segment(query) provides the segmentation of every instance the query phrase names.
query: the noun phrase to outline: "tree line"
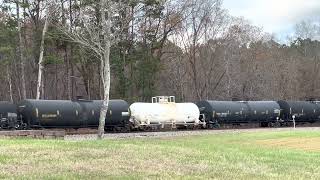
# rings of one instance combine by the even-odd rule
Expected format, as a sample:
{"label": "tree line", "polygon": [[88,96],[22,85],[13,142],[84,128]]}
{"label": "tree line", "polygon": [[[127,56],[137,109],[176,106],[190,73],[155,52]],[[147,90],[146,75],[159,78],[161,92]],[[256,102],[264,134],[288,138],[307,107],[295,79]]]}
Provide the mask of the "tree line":
{"label": "tree line", "polygon": [[[320,90],[319,83],[320,42],[316,40],[320,33],[319,23],[304,21],[295,27],[295,36],[288,38],[288,43],[281,43],[271,35],[242,18],[231,16],[222,6],[223,0],[105,0],[97,1],[93,0],[6,0],[1,3],[0,22],[0,61],[2,69],[0,73],[0,100],[17,101],[27,98],[52,99],[75,99],[78,95],[90,99],[106,99],[106,93],[110,87],[110,98],[126,99],[130,102],[139,101],[150,101],[151,96],[162,95],[175,95],[179,101],[193,101],[204,99],[231,100],[264,100],[273,99],[300,100],[319,97]],[[107,74],[108,64],[111,75],[108,82]],[[102,61],[108,58],[110,62]]]}

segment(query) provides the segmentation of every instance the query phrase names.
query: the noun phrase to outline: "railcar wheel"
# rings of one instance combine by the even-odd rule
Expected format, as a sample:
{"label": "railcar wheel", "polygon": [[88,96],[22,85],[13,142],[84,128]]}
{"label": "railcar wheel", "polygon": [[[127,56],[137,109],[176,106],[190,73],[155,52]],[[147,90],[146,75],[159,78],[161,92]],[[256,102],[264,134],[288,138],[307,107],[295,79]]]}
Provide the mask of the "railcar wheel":
{"label": "railcar wheel", "polygon": [[280,122],[275,122],[274,127],[280,127],[281,126]]}
{"label": "railcar wheel", "polygon": [[216,128],[220,128],[220,124],[219,123],[215,123],[214,126]]}
{"label": "railcar wheel", "polygon": [[274,123],[270,122],[268,123],[268,127],[274,127]]}
{"label": "railcar wheel", "polygon": [[128,124],[127,123],[124,127],[124,131],[127,132],[131,132],[132,130],[131,131],[131,126]]}
{"label": "railcar wheel", "polygon": [[261,122],[261,127],[268,127],[268,123],[266,122]]}

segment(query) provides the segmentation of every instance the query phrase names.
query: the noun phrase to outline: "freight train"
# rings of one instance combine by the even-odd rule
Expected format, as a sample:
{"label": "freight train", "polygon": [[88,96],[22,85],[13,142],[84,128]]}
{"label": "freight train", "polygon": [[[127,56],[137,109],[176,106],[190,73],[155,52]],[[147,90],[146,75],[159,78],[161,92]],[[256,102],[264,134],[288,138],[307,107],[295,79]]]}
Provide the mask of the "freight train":
{"label": "freight train", "polygon": [[[222,125],[258,124],[263,127],[270,127],[289,126],[293,121],[296,123],[311,123],[320,122],[320,101],[213,101],[207,100],[194,103],[175,103],[175,96],[159,96],[153,98],[151,103],[136,102],[130,105],[125,100],[110,100],[106,118],[105,130],[124,131],[144,130],[169,128],[173,129],[184,128],[208,128],[206,129],[218,128]],[[0,129],[17,129],[62,128],[97,128],[99,123],[100,108],[103,101],[99,100],[89,100],[79,99],[71,101],[67,100],[36,100],[28,99],[15,104],[7,102],[0,102]]]}

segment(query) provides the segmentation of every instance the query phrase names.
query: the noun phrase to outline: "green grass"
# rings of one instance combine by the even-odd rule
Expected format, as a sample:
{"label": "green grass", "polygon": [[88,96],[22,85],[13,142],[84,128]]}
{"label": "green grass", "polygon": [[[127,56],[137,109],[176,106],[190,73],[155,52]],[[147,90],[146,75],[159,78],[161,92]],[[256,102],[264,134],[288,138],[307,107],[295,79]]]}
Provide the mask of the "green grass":
{"label": "green grass", "polygon": [[309,132],[297,131],[286,132],[236,133],[217,134],[213,135],[155,139],[111,140],[72,142],[74,141],[52,140],[14,139],[0,139],[0,178],[13,179],[129,179],[254,179],[320,179],[320,132],[314,131]]}

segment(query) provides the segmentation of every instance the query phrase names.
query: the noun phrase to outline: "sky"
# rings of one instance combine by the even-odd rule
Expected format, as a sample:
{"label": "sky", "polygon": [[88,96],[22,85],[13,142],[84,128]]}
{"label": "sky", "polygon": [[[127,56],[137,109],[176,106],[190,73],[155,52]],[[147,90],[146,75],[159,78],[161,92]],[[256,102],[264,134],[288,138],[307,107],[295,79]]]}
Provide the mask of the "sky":
{"label": "sky", "polygon": [[223,7],[228,10],[231,15],[235,16],[239,16],[243,17],[248,20],[254,25],[261,27],[268,33],[274,33],[280,40],[285,38],[293,34],[295,25],[303,20],[308,19],[320,19],[320,0],[223,0]]}

